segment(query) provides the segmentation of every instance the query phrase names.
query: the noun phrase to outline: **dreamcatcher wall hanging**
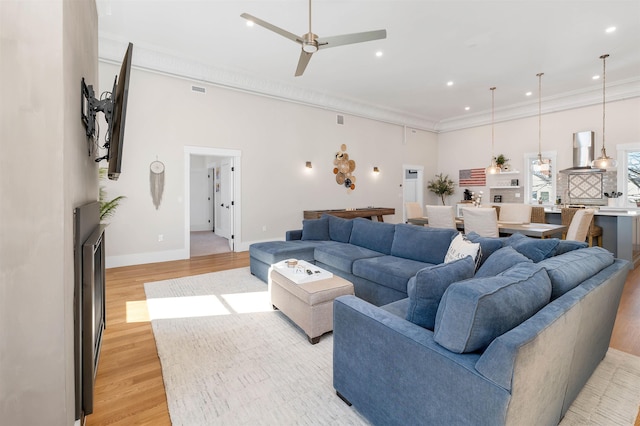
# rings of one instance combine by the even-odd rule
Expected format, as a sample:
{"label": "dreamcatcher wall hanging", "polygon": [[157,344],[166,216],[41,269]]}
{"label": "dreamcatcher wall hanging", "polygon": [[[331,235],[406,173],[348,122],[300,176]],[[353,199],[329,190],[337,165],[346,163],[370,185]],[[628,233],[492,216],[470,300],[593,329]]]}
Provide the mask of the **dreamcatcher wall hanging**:
{"label": "dreamcatcher wall hanging", "polygon": [[336,181],[338,185],[342,185],[346,187],[348,193],[355,189],[356,176],[352,174],[356,167],[356,164],[354,160],[350,159],[348,154],[346,151],[346,144],[342,144],[340,150],[335,155],[333,172],[336,176]]}
{"label": "dreamcatcher wall hanging", "polygon": [[161,203],[162,198],[164,189],[165,165],[161,161],[155,160],[150,165],[150,191],[154,205],[157,211]]}

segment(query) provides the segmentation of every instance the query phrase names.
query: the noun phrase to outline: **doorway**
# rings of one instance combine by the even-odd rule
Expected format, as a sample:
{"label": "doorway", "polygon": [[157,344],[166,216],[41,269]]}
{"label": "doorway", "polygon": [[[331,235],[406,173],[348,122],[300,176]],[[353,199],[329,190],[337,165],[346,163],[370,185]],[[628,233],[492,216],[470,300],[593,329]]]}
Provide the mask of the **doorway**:
{"label": "doorway", "polygon": [[240,163],[240,152],[235,150],[199,147],[185,147],[185,226],[185,246],[188,258],[192,257],[225,252],[235,251],[235,242],[239,241],[240,231],[240,189],[239,168],[235,165]]}
{"label": "doorway", "polygon": [[406,203],[409,202],[418,202],[424,211],[424,182],[423,178],[424,170],[424,166],[412,165],[403,165],[403,222],[406,222],[407,218]]}

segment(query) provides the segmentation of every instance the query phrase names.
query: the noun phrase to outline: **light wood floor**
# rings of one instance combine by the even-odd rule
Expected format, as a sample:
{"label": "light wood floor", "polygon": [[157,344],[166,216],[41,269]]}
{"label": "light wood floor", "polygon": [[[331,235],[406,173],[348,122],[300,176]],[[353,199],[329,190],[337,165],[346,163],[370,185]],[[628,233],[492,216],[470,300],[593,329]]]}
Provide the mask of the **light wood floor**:
{"label": "light wood floor", "polygon": [[[147,425],[162,426],[171,424],[169,417],[160,364],[156,350],[155,341],[146,310],[143,283],[249,266],[248,252],[219,254],[194,258],[190,260],[168,262],[110,269],[107,270],[107,328],[104,334],[95,391],[94,413],[88,416],[86,422],[87,426],[110,425]],[[625,352],[640,356],[640,267],[632,271],[628,277],[616,321],[611,346]],[[640,426],[640,412],[634,425]]]}

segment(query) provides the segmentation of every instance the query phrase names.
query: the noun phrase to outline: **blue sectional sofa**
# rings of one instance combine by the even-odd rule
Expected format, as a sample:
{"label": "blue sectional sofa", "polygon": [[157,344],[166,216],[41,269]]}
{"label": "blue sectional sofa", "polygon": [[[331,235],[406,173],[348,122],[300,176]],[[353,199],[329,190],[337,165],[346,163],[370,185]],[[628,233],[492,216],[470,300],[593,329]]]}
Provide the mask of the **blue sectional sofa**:
{"label": "blue sectional sofa", "polygon": [[446,254],[452,239],[458,232],[454,230],[428,228],[405,224],[392,224],[359,218],[355,219],[345,219],[324,214],[320,219],[303,220],[303,230],[287,231],[286,241],[278,241],[258,243],[250,245],[250,272],[267,283],[270,265],[289,258],[294,258],[309,261],[353,283],[356,296],[378,306],[402,299],[407,298],[407,283],[420,270],[426,267],[443,263]]}
{"label": "blue sectional sofa", "polygon": [[563,253],[557,246],[549,252],[554,241],[532,243],[521,235],[499,240],[503,247],[488,256],[472,278],[467,278],[473,265],[468,258],[422,269],[408,282],[408,297],[380,307],[354,296],[338,297],[334,303],[334,327],[333,384],[339,396],[376,425],[557,425],[607,352],[621,294],[629,268],[628,261],[614,259],[612,254],[601,248],[580,248]]}

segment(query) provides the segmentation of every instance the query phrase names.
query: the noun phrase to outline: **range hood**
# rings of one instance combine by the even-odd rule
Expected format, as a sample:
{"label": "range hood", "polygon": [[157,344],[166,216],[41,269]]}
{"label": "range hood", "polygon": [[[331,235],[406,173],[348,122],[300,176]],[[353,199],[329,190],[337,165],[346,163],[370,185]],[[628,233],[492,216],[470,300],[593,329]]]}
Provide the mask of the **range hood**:
{"label": "range hood", "polygon": [[559,171],[562,173],[593,173],[595,172],[602,173],[606,171],[598,168],[594,168],[590,165],[594,159],[595,131],[585,131],[581,132],[573,133],[573,167]]}

